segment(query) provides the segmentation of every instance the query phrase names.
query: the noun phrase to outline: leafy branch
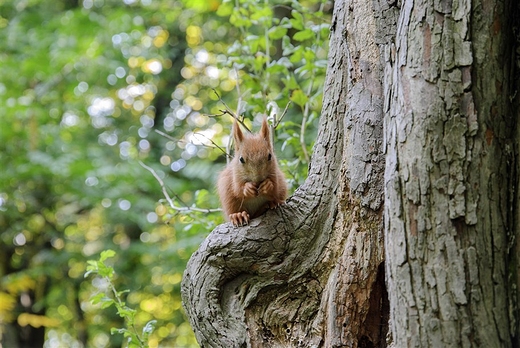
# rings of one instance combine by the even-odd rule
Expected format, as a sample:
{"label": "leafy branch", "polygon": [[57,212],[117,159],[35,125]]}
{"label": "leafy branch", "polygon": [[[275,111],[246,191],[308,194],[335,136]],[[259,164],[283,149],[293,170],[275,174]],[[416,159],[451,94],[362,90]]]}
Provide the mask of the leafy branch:
{"label": "leafy branch", "polygon": [[[327,0],[314,0],[305,6],[296,1],[281,2],[246,0],[232,2],[224,0],[216,14],[230,17],[230,22],[243,36],[228,49],[228,66],[239,67],[241,74],[240,82],[250,94],[247,98],[239,94],[239,100],[246,99],[248,111],[254,113],[262,113],[266,106],[275,105],[275,110],[280,105],[287,105],[282,115],[278,120],[272,117],[273,129],[281,123],[282,129],[282,136],[285,140],[282,149],[287,148],[300,158],[298,166],[310,161],[309,150],[313,143],[309,140],[308,128],[319,113],[323,89],[322,85],[326,68],[326,42],[330,26],[324,14],[325,9],[329,6]],[[299,112],[292,112],[287,121],[281,122],[289,106],[289,101],[299,108]],[[302,167],[298,171],[306,171]]]}
{"label": "leafy branch", "polygon": [[97,275],[105,280],[107,284],[109,293],[112,293],[113,297],[109,296],[106,292],[101,292],[91,297],[90,302],[95,305],[100,304],[102,309],[108,308],[113,305],[116,307],[118,315],[124,319],[126,328],[111,328],[111,334],[122,334],[127,340],[127,347],[134,348],[134,347],[143,348],[148,348],[148,340],[155,327],[156,320],[152,320],[146,323],[140,334],[135,325],[136,310],[128,307],[122,298],[125,293],[129,292],[129,290],[118,291],[115,286],[113,281],[115,272],[113,268],[105,263],[106,260],[115,256],[117,254],[112,249],[101,252],[99,260],[95,261],[91,260],[87,260],[87,270],[85,274],[85,278],[92,274]]}

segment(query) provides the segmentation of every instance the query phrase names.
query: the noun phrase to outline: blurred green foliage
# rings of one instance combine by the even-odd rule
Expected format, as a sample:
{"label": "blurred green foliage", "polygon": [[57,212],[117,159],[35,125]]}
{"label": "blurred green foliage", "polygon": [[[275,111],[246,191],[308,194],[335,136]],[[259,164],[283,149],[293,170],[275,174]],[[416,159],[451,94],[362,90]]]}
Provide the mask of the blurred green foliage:
{"label": "blurred green foliage", "polygon": [[109,249],[102,252],[98,261],[89,260],[85,276],[92,274],[98,275],[106,284],[106,292],[99,292],[91,298],[91,303],[95,305],[100,304],[102,308],[107,308],[111,306],[115,306],[117,310],[118,315],[125,320],[125,327],[121,328],[112,328],[110,332],[122,334],[127,340],[128,347],[149,347],[149,336],[153,333],[157,320],[149,320],[144,326],[140,333],[136,326],[136,310],[128,307],[123,299],[124,294],[130,291],[128,290],[119,291],[115,286],[113,281],[115,274],[113,267],[105,263],[106,260],[115,256],[115,251]]}
{"label": "blurred green foliage", "polygon": [[132,324],[142,328],[156,320],[156,329],[147,333],[149,347],[198,347],[182,311],[179,289],[186,261],[209,232],[223,220],[213,186],[218,172],[225,164],[226,156],[214,146],[228,147],[231,118],[225,108],[246,118],[246,124],[252,129],[265,114],[276,124],[276,144],[281,165],[293,190],[304,181],[319,114],[326,61],[330,4],[316,0],[301,1],[133,0],[8,0],[0,2],[0,344],[6,347],[42,346],[93,347],[124,347],[124,335],[110,335],[111,329],[125,327],[124,317],[90,298],[107,291],[107,280],[98,274],[84,278],[88,262],[109,248],[115,251],[110,265],[115,271],[110,280],[130,309],[135,310]]}

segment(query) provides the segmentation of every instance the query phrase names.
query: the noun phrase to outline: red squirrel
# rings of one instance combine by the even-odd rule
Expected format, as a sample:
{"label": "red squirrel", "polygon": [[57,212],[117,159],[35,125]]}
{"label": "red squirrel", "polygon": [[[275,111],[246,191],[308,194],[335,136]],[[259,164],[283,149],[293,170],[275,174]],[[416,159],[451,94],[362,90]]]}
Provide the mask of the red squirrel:
{"label": "red squirrel", "polygon": [[235,153],[234,157],[220,174],[218,179],[217,186],[224,214],[229,221],[235,226],[243,226],[248,224],[250,220],[261,215],[269,209],[273,209],[284,203],[287,195],[287,186],[284,175],[279,168],[277,162],[270,139],[270,131],[266,119],[264,118],[260,132],[256,134],[244,134],[235,119],[233,130],[233,134],[235,145]]}

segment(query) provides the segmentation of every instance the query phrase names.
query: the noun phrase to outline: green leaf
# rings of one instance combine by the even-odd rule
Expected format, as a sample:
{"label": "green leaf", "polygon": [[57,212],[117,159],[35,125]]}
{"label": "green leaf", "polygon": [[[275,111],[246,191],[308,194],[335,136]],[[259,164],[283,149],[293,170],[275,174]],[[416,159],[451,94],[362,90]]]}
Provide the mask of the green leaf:
{"label": "green leaf", "polygon": [[117,292],[117,296],[122,297],[120,296],[126,293],[128,293],[131,291],[128,289],[120,291]]}
{"label": "green leaf", "polygon": [[99,265],[97,273],[101,276],[104,277],[108,277],[110,280],[113,276],[114,272],[113,268],[105,265],[106,264],[100,263],[99,262],[98,267]]}
{"label": "green leaf", "polygon": [[247,19],[246,18],[241,16],[235,12],[233,12],[230,17],[230,23],[236,27],[245,27],[247,28],[251,26],[252,25],[251,20]]}
{"label": "green leaf", "polygon": [[311,29],[306,29],[296,33],[293,37],[294,40],[299,41],[304,41],[313,38],[315,34],[314,33]]}
{"label": "green leaf", "polygon": [[103,262],[107,259],[115,256],[116,255],[115,251],[109,249],[102,252],[101,253],[100,257],[100,261]]}
{"label": "green leaf", "polygon": [[290,21],[291,24],[294,29],[303,30],[304,28],[304,22],[302,14],[296,11],[297,10],[292,10],[292,12],[291,13],[293,18]]}
{"label": "green leaf", "polygon": [[297,89],[299,90],[294,90],[291,96],[290,100],[301,107],[303,107],[307,101],[309,99],[301,89]]}
{"label": "green leaf", "polygon": [[119,307],[118,314],[122,317],[124,317],[129,318],[134,316],[136,312],[136,311],[130,308],[125,306],[126,307],[120,308]]}
{"label": "green leaf", "polygon": [[98,273],[98,261],[88,260],[86,270],[87,270],[84,275],[85,278],[89,276],[90,274],[94,273]]}
{"label": "green leaf", "polygon": [[246,37],[245,40],[251,49],[251,52],[257,52],[260,44],[263,39],[263,38],[256,35],[250,35]]}
{"label": "green leaf", "polygon": [[289,90],[299,89],[300,87],[300,86],[293,73],[288,77],[290,78],[286,78],[282,79],[283,82],[286,88]]}
{"label": "green leaf", "polygon": [[260,54],[258,54],[255,58],[253,63],[253,67],[255,71],[260,71],[264,69],[267,59],[264,55]]}
{"label": "green leaf", "polygon": [[95,305],[96,304],[100,303],[105,298],[105,294],[103,293],[99,293],[95,295],[94,295],[90,298],[90,302]]}
{"label": "green leaf", "polygon": [[287,31],[287,28],[279,26],[277,26],[270,28],[268,31],[268,35],[270,39],[274,40],[278,40],[282,38],[286,35]]}
{"label": "green leaf", "polygon": [[264,7],[264,8],[254,11],[252,15],[250,16],[251,20],[256,21],[265,19],[270,20],[272,19],[273,15],[272,11],[270,7]]}
{"label": "green leaf", "polygon": [[316,58],[315,52],[312,49],[308,48],[307,48],[304,53],[304,58],[306,61],[307,62],[311,62],[315,60]]}
{"label": "green leaf", "polygon": [[220,5],[216,13],[218,16],[223,17],[229,16],[233,12],[234,6],[231,2],[225,2]]}
{"label": "green leaf", "polygon": [[292,54],[290,56],[290,58],[289,58],[292,63],[297,63],[302,61],[305,49],[303,46],[299,46],[296,50],[294,50]]}
{"label": "green leaf", "polygon": [[286,73],[288,72],[287,68],[282,65],[276,64],[270,64],[266,69],[266,71],[272,74],[281,73]]}
{"label": "green leaf", "polygon": [[101,299],[101,308],[104,309],[109,307],[115,303],[115,301],[109,298],[105,297],[106,298]]}

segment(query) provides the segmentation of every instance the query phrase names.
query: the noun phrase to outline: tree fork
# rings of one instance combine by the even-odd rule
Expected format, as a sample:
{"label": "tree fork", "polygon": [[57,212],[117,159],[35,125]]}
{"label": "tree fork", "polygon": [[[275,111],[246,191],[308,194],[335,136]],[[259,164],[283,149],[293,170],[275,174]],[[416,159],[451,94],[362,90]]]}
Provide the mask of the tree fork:
{"label": "tree fork", "polygon": [[207,238],[189,261],[182,283],[183,304],[199,342],[203,347],[292,347],[386,346],[386,334],[389,309],[384,281],[383,219],[382,215],[384,166],[383,145],[383,101],[381,49],[376,43],[382,36],[374,13],[390,22],[386,0],[375,13],[365,1],[344,1],[336,1],[331,32],[329,62],[319,134],[314,149],[307,180],[282,207],[252,221],[250,226],[234,229],[228,224],[220,225]]}

